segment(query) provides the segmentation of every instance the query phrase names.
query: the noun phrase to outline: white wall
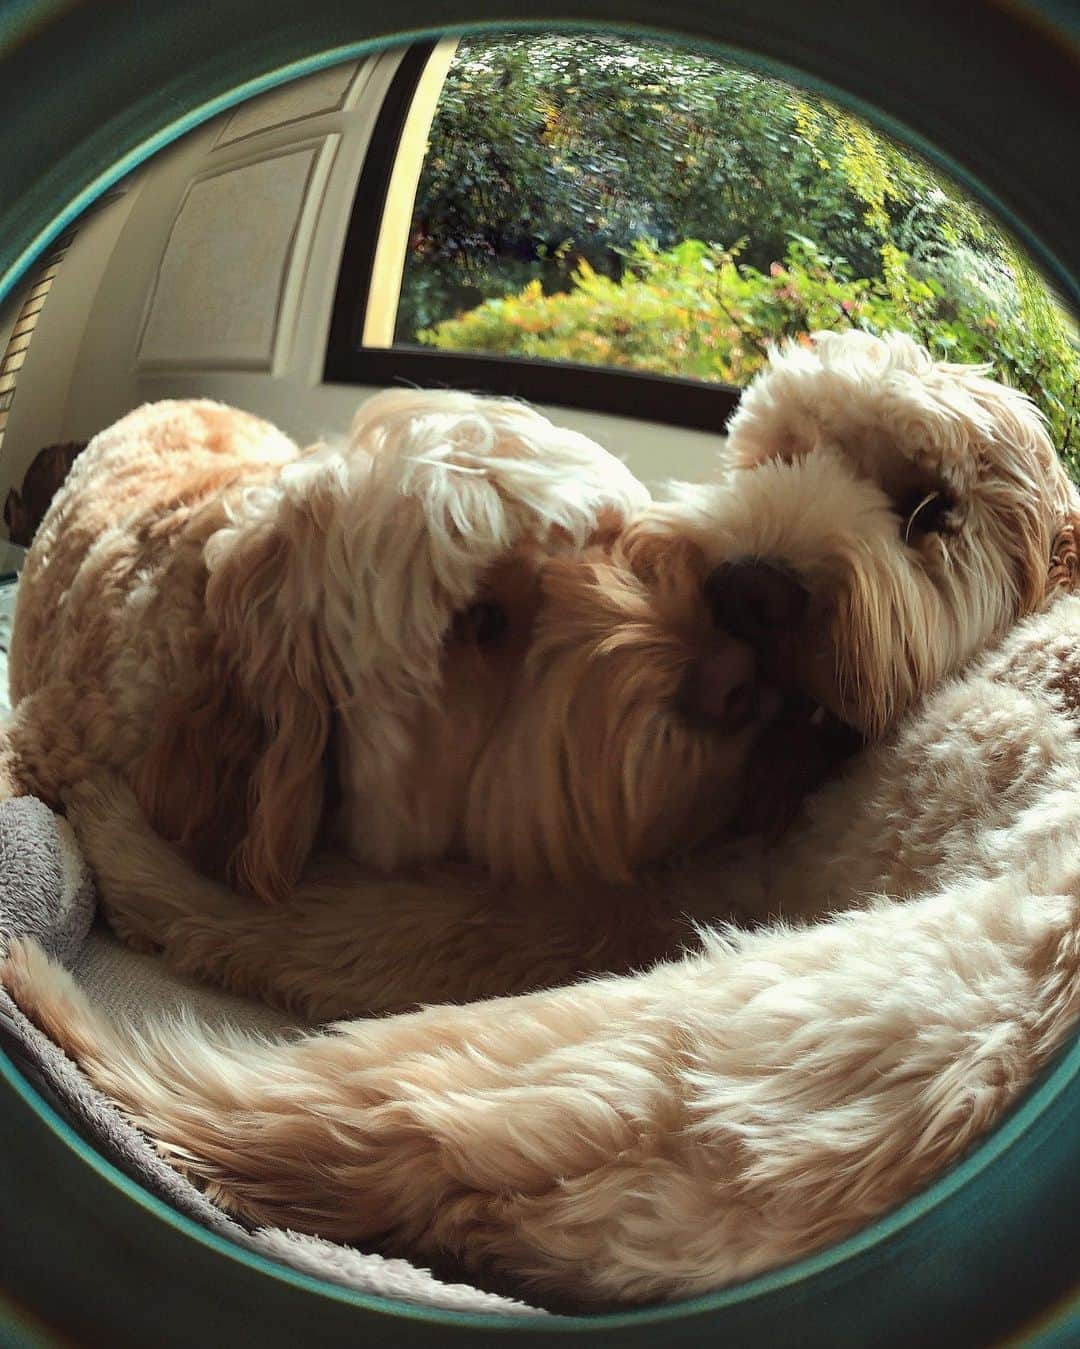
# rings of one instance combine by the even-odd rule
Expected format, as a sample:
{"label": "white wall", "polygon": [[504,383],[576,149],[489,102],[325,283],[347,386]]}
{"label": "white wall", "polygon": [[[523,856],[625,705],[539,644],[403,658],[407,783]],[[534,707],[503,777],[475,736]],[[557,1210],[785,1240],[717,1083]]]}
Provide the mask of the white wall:
{"label": "white wall", "polygon": [[[262,414],[303,443],[344,430],[365,389],[321,383],[332,306],[348,219],[374,122],[399,55],[387,54],[328,70],[264,96],[198,129],[145,165],[129,180],[127,193],[88,220],[71,247],[49,294],[19,379],[0,461],[0,496],[19,479],[38,448],[55,441],[86,439],[142,401],[164,397],[209,396]],[[717,437],[571,409],[547,408],[554,420],[577,427],[623,457],[645,479],[706,476],[716,453]],[[231,212],[204,248],[191,247],[192,221],[211,219],[224,210]],[[259,165],[281,155],[280,191],[267,193]],[[233,186],[260,183],[260,199],[246,205]],[[298,196],[293,170],[302,164],[308,176]]]}
{"label": "white wall", "polygon": [[41,446],[82,437],[81,430],[72,430],[72,397],[86,331],[96,309],[109,303],[100,293],[100,279],[115,251],[136,194],[130,191],[87,219],[63,261],[40,312],[23,367],[19,373],[0,460],[5,492],[8,485],[20,482],[28,464]]}

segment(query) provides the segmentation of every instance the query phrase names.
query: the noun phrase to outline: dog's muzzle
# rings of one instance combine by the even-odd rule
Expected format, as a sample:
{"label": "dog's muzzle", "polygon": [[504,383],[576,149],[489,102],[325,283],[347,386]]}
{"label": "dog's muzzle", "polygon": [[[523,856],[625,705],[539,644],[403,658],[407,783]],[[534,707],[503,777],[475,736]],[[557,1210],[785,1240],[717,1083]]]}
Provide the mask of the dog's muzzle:
{"label": "dog's muzzle", "polygon": [[694,664],[684,682],[681,699],[683,712],[692,723],[706,726],[723,734],[733,734],[757,719],[760,711],[760,695],[757,680],[757,659],[751,646],[744,641],[719,633],[713,647]]}
{"label": "dog's muzzle", "polygon": [[775,668],[778,656],[789,643],[805,615],[809,601],[809,593],[787,569],[761,561],[748,559],[721,565],[712,571],[705,580],[704,595],[715,622],[725,633],[751,645],[764,667],[765,678],[783,683],[785,671]]}

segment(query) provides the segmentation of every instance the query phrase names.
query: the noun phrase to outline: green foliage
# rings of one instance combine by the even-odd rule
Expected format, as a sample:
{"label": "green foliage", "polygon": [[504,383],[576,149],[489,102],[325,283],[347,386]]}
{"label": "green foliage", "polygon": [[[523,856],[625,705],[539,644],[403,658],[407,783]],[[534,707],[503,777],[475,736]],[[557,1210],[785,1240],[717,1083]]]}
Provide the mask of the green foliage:
{"label": "green foliage", "polygon": [[565,287],[580,259],[614,279],[621,275],[624,253],[641,237],[668,249],[684,238],[745,239],[744,260],[763,270],[784,255],[790,229],[796,228],[829,255],[844,257],[860,275],[878,275],[880,239],[902,221],[907,237],[895,241],[914,256],[932,256],[961,242],[981,247],[986,232],[979,215],[933,181],[927,170],[850,115],[774,81],[719,62],[712,56],[634,39],[577,35],[567,37],[485,37],[462,42],[441,95],[418,190],[398,328],[399,341],[445,316],[539,279],[548,293]]}
{"label": "green foliage", "polygon": [[581,36],[477,39],[462,43],[441,96],[417,196],[395,337],[445,348],[619,365],[741,384],[757,369],[768,340],[851,323],[875,331],[895,326],[915,334],[942,357],[989,362],[1040,403],[1069,462],[1076,468],[1077,350],[1075,331],[1012,241],[950,183],[853,116],[817,98],[705,55],[639,40]]}
{"label": "green foliage", "polygon": [[769,341],[850,325],[878,333],[894,328],[913,334],[941,359],[990,363],[998,374],[1028,392],[1041,407],[1075,477],[1080,469],[1080,447],[1070,443],[1080,377],[1080,360],[1069,323],[1032,277],[1017,286],[1036,284],[1034,299],[1016,301],[1013,311],[994,311],[951,298],[937,280],[918,276],[907,256],[891,245],[883,247],[883,275],[875,278],[855,277],[843,259],[826,257],[808,237],[792,236],[782,261],[763,271],[740,259],[740,245],[727,250],[691,239],[665,251],[639,240],[629,251],[621,280],[605,276],[581,260],[572,276],[569,292],[548,295],[535,278],[516,294],[488,300],[471,311],[421,332],[420,340],[439,349],[479,353],[490,352],[629,368],[741,385],[761,366]]}

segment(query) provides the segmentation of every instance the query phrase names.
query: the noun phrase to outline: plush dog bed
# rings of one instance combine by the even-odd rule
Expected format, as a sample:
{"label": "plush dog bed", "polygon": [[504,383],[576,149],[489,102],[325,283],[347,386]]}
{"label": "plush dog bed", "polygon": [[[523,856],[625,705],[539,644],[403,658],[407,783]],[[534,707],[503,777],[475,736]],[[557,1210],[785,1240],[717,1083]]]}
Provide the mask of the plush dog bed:
{"label": "plush dog bed", "polygon": [[[700,1132],[699,1147],[713,1149],[724,1132],[740,1139],[743,1203],[754,1204],[754,1188],[790,1176],[772,1202],[769,1222],[790,1225],[788,1259],[851,1230],[911,1196],[997,1124],[1073,1030],[1080,1012],[1080,863],[1076,841],[1080,831],[1080,599],[1068,598],[1018,628],[966,675],[944,687],[910,717],[894,741],[866,755],[845,781],[825,790],[814,804],[808,826],[757,880],[786,915],[820,919],[832,907],[860,910],[809,928],[726,937],[686,966],[699,982],[711,964],[724,1034],[694,1071],[699,1080],[715,1073],[713,1136]],[[280,1017],[232,998],[196,990],[89,930],[92,894],[65,824],[31,798],[0,803],[0,910],[7,933],[35,935],[120,1022],[133,1022],[159,1007],[186,1004],[191,1015],[211,1023],[229,1020],[263,1033],[288,1029]],[[0,994],[6,1031],[27,1064],[93,1142],[148,1187],[206,1225],[248,1247],[350,1287],[434,1306],[523,1314],[523,1304],[462,1285],[450,1285],[409,1264],[279,1230],[250,1231],[227,1218],[175,1172],[88,1085],[72,1065]],[[717,1283],[744,1276],[771,1263],[747,1251],[731,1255]],[[757,1036],[760,1053],[736,1072],[745,1029]],[[714,1218],[718,1231],[731,1200],[721,1189]],[[526,1245],[511,1256],[520,1268],[532,1258]],[[815,1226],[804,1216],[815,1204],[825,1205]]]}
{"label": "plush dog bed", "polygon": [[[135,1021],[161,1011],[183,1009],[186,1015],[212,1024],[225,1022],[254,1031],[279,1032],[288,1026],[283,1018],[259,1005],[190,984],[166,971],[159,960],[130,951],[94,924],[95,892],[68,825],[38,800],[28,797],[0,801],[0,941],[29,935],[71,968],[79,982],[111,1015]],[[94,1146],[142,1185],[215,1232],[303,1272],[357,1290],[420,1305],[473,1312],[529,1314],[532,1309],[519,1302],[462,1285],[442,1282],[425,1269],[284,1230],[249,1231],[232,1221],[158,1156],[151,1145],[90,1085],[65,1055],[25,1018],[6,993],[0,989],[0,1042],[22,1071]]]}

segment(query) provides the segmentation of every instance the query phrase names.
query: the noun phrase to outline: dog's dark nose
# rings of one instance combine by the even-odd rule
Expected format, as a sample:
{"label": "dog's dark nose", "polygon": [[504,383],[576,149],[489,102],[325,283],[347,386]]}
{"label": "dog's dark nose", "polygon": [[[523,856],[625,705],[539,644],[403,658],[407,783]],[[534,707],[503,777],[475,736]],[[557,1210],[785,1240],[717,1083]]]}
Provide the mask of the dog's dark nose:
{"label": "dog's dark nose", "polygon": [[748,559],[722,565],[713,570],[706,579],[704,587],[705,598],[716,623],[731,635],[760,648],[773,638],[793,628],[802,618],[809,600],[808,592],[789,571],[766,562]]}
{"label": "dog's dark nose", "polygon": [[725,637],[715,648],[701,658],[689,671],[682,690],[682,708],[690,720],[722,732],[735,733],[754,719],[758,714],[757,661],[751,646],[741,641]]}

